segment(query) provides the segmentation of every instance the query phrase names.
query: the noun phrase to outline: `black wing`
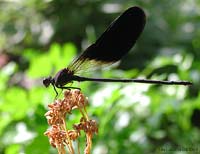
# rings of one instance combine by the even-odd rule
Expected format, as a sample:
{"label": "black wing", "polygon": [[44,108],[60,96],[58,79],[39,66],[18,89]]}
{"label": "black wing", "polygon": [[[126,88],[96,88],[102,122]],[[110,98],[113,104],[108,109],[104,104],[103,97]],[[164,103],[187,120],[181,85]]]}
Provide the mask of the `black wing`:
{"label": "black wing", "polygon": [[[72,64],[67,67],[75,72],[81,71],[80,70],[87,65],[87,67],[92,67],[101,66],[101,64],[113,63],[121,59],[132,47],[142,32],[144,28],[146,19],[144,11],[141,8],[137,7],[132,7],[128,9],[115,20],[99,38],[96,42],[87,48],[76,60],[71,63]],[[94,65],[93,65],[94,60],[96,64]]]}

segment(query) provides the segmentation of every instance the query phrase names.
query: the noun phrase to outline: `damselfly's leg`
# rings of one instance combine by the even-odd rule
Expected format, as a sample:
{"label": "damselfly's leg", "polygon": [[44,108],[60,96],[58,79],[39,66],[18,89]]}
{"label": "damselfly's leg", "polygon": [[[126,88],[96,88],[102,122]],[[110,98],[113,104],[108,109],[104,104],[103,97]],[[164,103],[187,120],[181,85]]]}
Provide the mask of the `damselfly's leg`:
{"label": "damselfly's leg", "polygon": [[81,88],[75,87],[68,87],[60,86],[56,88],[65,89],[70,89],[68,90],[72,89],[76,89],[81,90]]}

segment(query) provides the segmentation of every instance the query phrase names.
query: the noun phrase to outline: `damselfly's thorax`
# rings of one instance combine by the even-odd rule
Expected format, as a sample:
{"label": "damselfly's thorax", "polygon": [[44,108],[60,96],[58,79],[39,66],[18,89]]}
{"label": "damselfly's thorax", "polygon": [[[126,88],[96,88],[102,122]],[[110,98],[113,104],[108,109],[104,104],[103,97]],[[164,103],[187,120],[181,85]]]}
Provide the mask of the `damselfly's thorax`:
{"label": "damselfly's thorax", "polygon": [[68,83],[72,82],[74,73],[73,71],[67,68],[65,68],[61,70],[55,75],[56,76],[52,79],[55,81],[53,81],[55,86],[57,87],[61,87],[67,84]]}
{"label": "damselfly's thorax", "polygon": [[48,87],[51,83],[54,86],[58,87],[58,88],[63,86],[67,84],[68,83],[72,82],[74,74],[74,72],[67,68],[65,68],[61,70],[55,75],[55,77],[53,78],[50,76],[44,79],[43,81],[43,85],[46,87]]}

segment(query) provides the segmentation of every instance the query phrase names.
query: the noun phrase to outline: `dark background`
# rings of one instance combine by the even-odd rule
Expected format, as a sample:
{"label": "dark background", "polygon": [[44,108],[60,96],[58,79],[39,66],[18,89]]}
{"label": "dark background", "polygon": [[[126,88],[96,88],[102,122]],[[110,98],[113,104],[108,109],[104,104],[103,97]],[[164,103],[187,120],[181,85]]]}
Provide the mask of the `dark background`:
{"label": "dark background", "polygon": [[[73,58],[98,38],[113,20],[122,12],[128,8],[136,5],[143,8],[147,16],[147,23],[142,34],[134,47],[112,71],[98,71],[94,73],[87,72],[86,76],[100,77],[131,78],[146,78],[162,80],[188,80],[193,82],[193,86],[160,86],[156,85],[112,83],[102,84],[85,82],[80,84],[83,93],[89,97],[89,105],[87,111],[91,118],[97,120],[99,127],[99,134],[94,136],[93,143],[93,153],[100,154],[165,153],[177,153],[182,151],[200,152],[199,144],[200,140],[200,97],[199,93],[200,81],[199,71],[200,67],[200,1],[194,0],[175,0],[136,0],[132,1],[108,0],[30,0],[26,1],[14,0],[0,1],[0,109],[0,153],[7,154],[25,153],[29,154],[44,153],[57,153],[55,149],[51,148],[47,137],[42,134],[49,128],[44,115],[47,110],[47,105],[53,101],[55,94],[52,87],[47,89],[42,86],[42,78],[54,74],[71,62]],[[79,121],[80,116],[78,112],[74,112],[66,120],[69,127]],[[84,149],[84,135],[82,135],[81,148]]]}

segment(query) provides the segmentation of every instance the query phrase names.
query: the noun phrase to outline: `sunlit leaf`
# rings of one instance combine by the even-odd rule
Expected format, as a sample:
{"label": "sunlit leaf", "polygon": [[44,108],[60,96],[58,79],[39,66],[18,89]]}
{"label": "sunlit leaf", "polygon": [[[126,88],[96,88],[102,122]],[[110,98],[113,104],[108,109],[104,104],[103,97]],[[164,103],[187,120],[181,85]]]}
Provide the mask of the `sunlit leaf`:
{"label": "sunlit leaf", "polygon": [[49,63],[49,61],[48,54],[43,54],[45,55],[42,55],[35,57],[36,58],[31,61],[29,71],[28,69],[27,73],[30,77],[35,78],[42,77],[50,75],[50,73],[52,69],[52,63]]}
{"label": "sunlit leaf", "polygon": [[28,113],[26,113],[29,107],[29,103],[26,91],[20,88],[11,88],[7,90],[5,96],[4,101],[1,107],[5,112],[9,114],[12,118],[17,120],[22,118]]}
{"label": "sunlit leaf", "polygon": [[5,154],[15,154],[20,153],[20,145],[16,144],[11,144],[13,145],[8,146],[5,151]]}

